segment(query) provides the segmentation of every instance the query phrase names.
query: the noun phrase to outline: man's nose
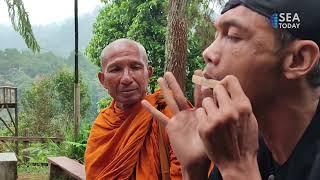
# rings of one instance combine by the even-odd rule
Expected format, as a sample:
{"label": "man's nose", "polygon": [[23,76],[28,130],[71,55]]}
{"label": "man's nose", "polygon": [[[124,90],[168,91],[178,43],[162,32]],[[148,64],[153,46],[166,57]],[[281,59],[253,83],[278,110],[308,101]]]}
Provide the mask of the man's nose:
{"label": "man's nose", "polygon": [[220,51],[217,49],[219,49],[218,45],[218,41],[216,39],[210,46],[205,49],[202,55],[204,59],[206,64],[209,63],[213,63],[214,65],[218,65],[220,61]]}
{"label": "man's nose", "polygon": [[132,73],[126,68],[125,68],[123,73],[121,79],[120,83],[123,84],[127,85],[132,83],[133,82]]}

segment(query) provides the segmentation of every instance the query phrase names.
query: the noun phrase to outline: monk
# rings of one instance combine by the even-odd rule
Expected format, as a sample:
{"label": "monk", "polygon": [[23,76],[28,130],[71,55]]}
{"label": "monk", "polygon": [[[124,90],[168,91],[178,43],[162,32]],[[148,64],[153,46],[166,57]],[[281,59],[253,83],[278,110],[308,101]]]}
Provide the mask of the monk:
{"label": "monk", "polygon": [[93,125],[89,137],[85,154],[85,164],[86,176],[88,180],[97,179],[136,179],[140,180],[173,179],[182,179],[180,165],[173,153],[171,149],[167,135],[164,130],[147,110],[143,108],[140,102],[144,99],[166,115],[171,117],[172,113],[168,109],[160,91],[147,95],[147,88],[149,79],[153,72],[152,67],[148,65],[148,60],[146,52],[144,48],[140,43],[127,39],[118,39],[105,47],[101,54],[101,61],[102,71],[98,73],[99,81],[108,92],[113,99],[111,105],[100,112]]}

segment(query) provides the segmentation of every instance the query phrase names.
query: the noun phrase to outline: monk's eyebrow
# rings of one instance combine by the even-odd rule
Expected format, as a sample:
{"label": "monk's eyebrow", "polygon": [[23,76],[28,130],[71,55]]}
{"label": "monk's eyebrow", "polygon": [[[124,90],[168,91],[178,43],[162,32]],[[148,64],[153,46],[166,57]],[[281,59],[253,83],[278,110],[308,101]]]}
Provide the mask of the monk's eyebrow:
{"label": "monk's eyebrow", "polygon": [[117,64],[109,64],[111,65],[107,65],[106,70],[108,70],[119,67],[119,65]]}
{"label": "monk's eyebrow", "polygon": [[114,61],[114,62],[109,63],[106,65],[106,69],[108,69],[121,66],[121,65],[118,61]]}

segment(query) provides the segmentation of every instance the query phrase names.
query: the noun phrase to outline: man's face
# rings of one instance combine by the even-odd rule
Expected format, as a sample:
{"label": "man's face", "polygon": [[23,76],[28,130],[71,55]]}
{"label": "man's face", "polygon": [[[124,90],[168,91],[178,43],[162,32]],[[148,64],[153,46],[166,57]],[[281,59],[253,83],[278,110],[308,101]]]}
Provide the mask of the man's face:
{"label": "man's face", "polygon": [[228,11],[219,17],[215,23],[217,32],[215,41],[202,53],[205,60],[206,66],[204,70],[204,74],[206,78],[221,80],[227,75],[235,75],[239,80],[246,94],[254,105],[265,103],[272,95],[279,80],[281,71],[278,54],[276,53],[277,49],[277,46],[273,30],[266,18],[243,6],[239,6]]}
{"label": "man's face", "polygon": [[98,76],[101,83],[108,91],[109,93],[115,100],[120,107],[124,107],[129,106],[136,103],[141,100],[145,96],[149,78],[151,75],[152,71],[151,67],[148,67],[147,63],[140,54],[137,46],[133,44],[122,43],[114,48],[109,49],[104,58],[103,56],[102,72],[99,72]]}

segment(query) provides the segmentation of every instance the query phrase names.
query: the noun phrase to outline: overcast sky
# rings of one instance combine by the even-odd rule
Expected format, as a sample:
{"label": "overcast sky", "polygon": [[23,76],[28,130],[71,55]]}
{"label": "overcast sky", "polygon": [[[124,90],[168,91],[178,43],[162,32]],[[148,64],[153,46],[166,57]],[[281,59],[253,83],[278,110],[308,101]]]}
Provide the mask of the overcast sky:
{"label": "overcast sky", "polygon": [[[74,0],[23,0],[25,8],[29,15],[30,20],[32,25],[44,25],[56,22],[59,22],[63,20],[74,16]],[[79,9],[78,11],[79,15],[81,15],[92,12],[97,6],[101,6],[100,0],[78,0],[78,5]],[[8,12],[6,4],[4,0],[0,0],[0,24],[10,25],[11,24],[8,16]]]}

